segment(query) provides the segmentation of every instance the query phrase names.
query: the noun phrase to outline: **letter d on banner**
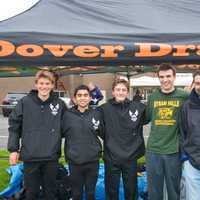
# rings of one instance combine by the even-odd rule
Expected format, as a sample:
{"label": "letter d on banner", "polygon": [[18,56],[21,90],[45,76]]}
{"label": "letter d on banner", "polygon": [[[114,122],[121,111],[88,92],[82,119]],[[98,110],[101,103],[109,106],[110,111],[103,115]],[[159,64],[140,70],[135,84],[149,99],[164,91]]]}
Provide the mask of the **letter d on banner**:
{"label": "letter d on banner", "polygon": [[[157,57],[164,56],[168,54],[172,51],[172,49],[171,45],[167,44],[159,43],[135,43],[135,45],[139,46],[139,52],[135,53],[135,57]],[[153,48],[155,49],[156,47],[156,50],[153,50]]]}

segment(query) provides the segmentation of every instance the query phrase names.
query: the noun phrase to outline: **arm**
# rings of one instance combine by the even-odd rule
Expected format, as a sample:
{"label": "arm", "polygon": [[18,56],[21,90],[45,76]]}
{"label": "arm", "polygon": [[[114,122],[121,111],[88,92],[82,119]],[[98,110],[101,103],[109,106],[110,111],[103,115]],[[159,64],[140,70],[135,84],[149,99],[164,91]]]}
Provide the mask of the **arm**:
{"label": "arm", "polygon": [[67,121],[63,119],[65,118],[65,113],[68,109],[65,103],[63,103],[65,102],[61,100],[62,105],[61,116],[61,133],[62,139],[65,135],[65,128],[66,130],[65,125],[66,127],[65,121]]}
{"label": "arm", "polygon": [[180,134],[179,140],[180,142],[180,150],[183,155],[185,154],[183,146],[184,146],[184,141],[186,140],[187,136],[187,129],[188,131],[187,122],[187,114],[184,108],[184,103],[183,105],[180,109],[178,117],[178,126]]}
{"label": "arm", "polygon": [[104,127],[104,117],[102,116],[104,116],[103,112],[103,108],[102,107],[98,107],[96,110],[97,113],[99,117],[100,121],[100,125],[98,131],[98,135],[103,141],[104,139],[104,134],[105,136],[104,130],[105,132]]}
{"label": "arm", "polygon": [[11,165],[13,165],[17,164],[19,157],[20,143],[22,128],[23,109],[23,105],[22,101],[23,100],[19,101],[17,105],[10,115],[9,118],[9,125],[8,132],[9,130],[8,144],[7,148],[10,153],[10,158],[9,160]]}
{"label": "arm", "polygon": [[148,100],[147,105],[145,109],[144,118],[144,125],[148,124],[151,120],[152,112],[152,104],[151,95]]}

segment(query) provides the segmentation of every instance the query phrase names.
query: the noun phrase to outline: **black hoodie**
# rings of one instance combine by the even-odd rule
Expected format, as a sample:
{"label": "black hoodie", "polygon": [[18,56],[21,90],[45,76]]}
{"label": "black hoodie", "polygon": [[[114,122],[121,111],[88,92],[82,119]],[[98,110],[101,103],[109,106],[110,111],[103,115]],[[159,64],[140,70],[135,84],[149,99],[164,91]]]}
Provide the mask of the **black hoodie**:
{"label": "black hoodie", "polygon": [[99,160],[99,158],[101,155],[102,150],[101,143],[98,137],[98,136],[102,136],[102,121],[100,117],[100,115],[98,111],[91,108],[82,113],[75,107],[74,107],[64,113],[63,124],[63,130],[65,138],[65,154],[66,160],[75,164],[82,164]]}
{"label": "black hoodie", "polygon": [[100,109],[104,122],[104,128],[105,132],[104,141],[104,160],[110,160],[114,162],[121,163],[131,160],[136,159],[143,155],[145,150],[144,143],[143,132],[143,128],[145,109],[145,105],[139,102],[134,102],[127,99],[121,103],[116,102],[115,99],[110,99],[107,103],[101,106]]}
{"label": "black hoodie", "polygon": [[[50,97],[46,101],[42,101],[38,96],[37,91],[33,90],[30,93],[19,101],[16,107],[11,114],[9,118],[9,127],[8,150],[12,152],[20,151],[20,159],[24,161],[35,161],[52,160],[56,160],[60,157],[61,147],[61,120],[65,110],[66,110],[66,106],[62,100],[55,96],[53,92],[51,92]],[[19,144],[21,139],[21,145]]]}
{"label": "black hoodie", "polygon": [[188,100],[184,102],[184,103],[181,110],[180,125],[181,139],[180,141],[181,149],[188,157],[191,164],[195,167],[200,170],[200,98],[194,89],[193,89],[190,95]]}

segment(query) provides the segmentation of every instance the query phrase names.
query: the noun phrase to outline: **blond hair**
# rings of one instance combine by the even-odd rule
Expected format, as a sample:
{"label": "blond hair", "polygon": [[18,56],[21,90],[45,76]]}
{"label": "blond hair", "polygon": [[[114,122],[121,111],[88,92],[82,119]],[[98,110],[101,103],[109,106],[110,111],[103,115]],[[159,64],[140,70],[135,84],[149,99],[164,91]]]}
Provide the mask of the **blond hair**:
{"label": "blond hair", "polygon": [[115,80],[112,85],[112,89],[113,91],[115,87],[119,84],[123,84],[127,89],[129,92],[129,81],[128,81],[124,79],[119,78],[115,79]]}
{"label": "blond hair", "polygon": [[55,77],[53,73],[48,70],[41,70],[37,72],[35,76],[35,80],[36,84],[37,82],[40,78],[45,78],[51,81],[53,85],[55,82]]}

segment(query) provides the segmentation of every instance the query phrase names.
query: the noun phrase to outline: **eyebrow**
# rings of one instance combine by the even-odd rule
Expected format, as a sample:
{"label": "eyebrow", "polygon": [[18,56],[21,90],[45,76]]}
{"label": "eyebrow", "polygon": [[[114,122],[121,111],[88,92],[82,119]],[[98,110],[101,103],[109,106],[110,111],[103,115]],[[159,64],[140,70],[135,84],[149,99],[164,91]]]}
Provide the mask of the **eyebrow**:
{"label": "eyebrow", "polygon": [[174,75],[172,75],[160,75],[157,77],[165,77],[163,76],[170,77]]}

